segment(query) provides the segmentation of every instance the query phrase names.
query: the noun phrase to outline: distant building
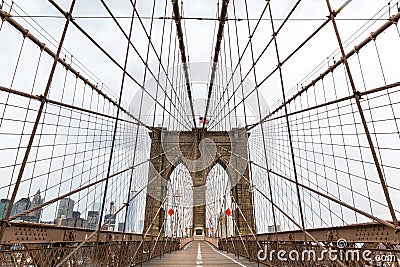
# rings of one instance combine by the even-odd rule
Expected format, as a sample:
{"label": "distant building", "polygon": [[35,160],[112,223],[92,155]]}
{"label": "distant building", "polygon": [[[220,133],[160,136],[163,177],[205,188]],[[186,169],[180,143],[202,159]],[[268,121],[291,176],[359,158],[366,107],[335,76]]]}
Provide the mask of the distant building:
{"label": "distant building", "polygon": [[134,232],[138,233],[139,232],[138,229],[139,227],[137,218],[138,212],[137,213],[138,203],[138,197],[131,199],[138,193],[136,192],[138,191],[134,190],[130,192],[129,200],[130,200],[127,212],[126,225],[127,223],[126,232]]}
{"label": "distant building", "polygon": [[[13,204],[10,216],[13,216],[26,210],[34,207],[43,203],[43,199],[41,199],[40,195],[40,191],[39,189],[33,197],[32,201],[28,198],[22,198]],[[20,217],[16,219],[18,220],[22,220],[32,222],[39,222],[42,210],[43,209],[38,209]],[[10,201],[9,199],[1,199],[0,202],[0,219],[4,218],[6,214]]]}
{"label": "distant building", "polygon": [[[28,216],[29,216],[28,220],[32,222],[37,222],[37,224],[40,220],[41,215],[42,211],[42,208],[37,209],[37,210],[30,212]],[[33,197],[30,207],[31,208],[35,207],[43,203],[43,199],[42,199],[40,194],[40,190],[39,189]]]}
{"label": "distant building", "polygon": [[275,225],[271,225],[269,226],[268,227],[268,232],[279,232],[281,231],[281,227],[280,225],[276,225],[276,227],[275,229]]}
{"label": "distant building", "polygon": [[75,201],[69,198],[64,198],[60,200],[59,201],[59,205],[56,219],[63,218],[72,218],[74,203],[75,205]]}
{"label": "distant building", "polygon": [[[18,214],[30,208],[31,202],[29,198],[22,198],[19,200],[13,205],[10,217],[11,216]],[[26,219],[30,216],[26,215],[24,215],[22,216],[17,218],[17,220],[28,220]]]}
{"label": "distant building", "polygon": [[72,214],[72,218],[80,218],[81,214],[79,211],[73,211]]}
{"label": "distant building", "polygon": [[60,226],[64,226],[80,228],[88,228],[88,221],[82,218],[63,218],[59,219],[60,223],[59,224]]}
{"label": "distant building", "polygon": [[144,229],[144,220],[142,219],[140,219],[137,226],[139,227],[135,230],[135,233],[142,233]]}
{"label": "distant building", "polygon": [[114,201],[111,201],[110,204],[109,213],[105,215],[104,220],[104,222],[109,221],[104,225],[104,229],[112,231],[114,231],[116,219],[116,218],[112,216],[115,214],[115,205]]}
{"label": "distant building", "polygon": [[114,201],[111,201],[110,204],[110,214],[115,214],[115,208],[116,210],[115,205]]}
{"label": "distant building", "polygon": [[88,228],[93,229],[97,229],[99,221],[99,211],[95,210],[97,211],[88,211],[87,219],[88,223]]}
{"label": "distant building", "polygon": [[110,218],[110,221],[105,224],[103,229],[111,231],[114,231],[115,225],[115,221],[116,223],[115,217],[111,218],[113,215],[114,214],[106,214],[104,218],[104,222],[108,221]]}
{"label": "distant building", "polygon": [[1,199],[0,202],[0,219],[4,218],[6,214],[10,201],[9,199]]}
{"label": "distant building", "polygon": [[123,232],[124,230],[124,224],[125,223],[122,222],[118,223],[118,230],[119,232]]}

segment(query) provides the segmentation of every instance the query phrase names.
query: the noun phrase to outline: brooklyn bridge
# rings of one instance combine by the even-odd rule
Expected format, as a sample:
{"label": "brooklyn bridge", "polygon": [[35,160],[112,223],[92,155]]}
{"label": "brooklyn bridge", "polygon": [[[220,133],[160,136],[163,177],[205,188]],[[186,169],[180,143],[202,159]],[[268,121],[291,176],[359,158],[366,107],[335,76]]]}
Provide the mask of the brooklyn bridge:
{"label": "brooklyn bridge", "polygon": [[1,0],[0,8],[0,266],[236,266],[400,266],[400,124],[400,1],[364,0],[151,0],[53,0],[43,1]]}

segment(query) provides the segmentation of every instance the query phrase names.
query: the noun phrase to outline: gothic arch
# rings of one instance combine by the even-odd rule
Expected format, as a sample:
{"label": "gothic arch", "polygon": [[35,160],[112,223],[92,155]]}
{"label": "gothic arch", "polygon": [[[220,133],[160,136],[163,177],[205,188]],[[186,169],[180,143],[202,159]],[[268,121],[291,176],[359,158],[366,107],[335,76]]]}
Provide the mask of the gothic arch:
{"label": "gothic arch", "polygon": [[[215,144],[217,148],[216,154],[208,167],[203,170],[190,171],[193,182],[193,197],[194,201],[193,214],[193,228],[206,228],[206,191],[205,187],[207,178],[211,170],[218,164],[227,172],[231,186],[231,193],[232,197],[238,204],[239,210],[233,211],[232,216],[235,222],[235,228],[243,234],[251,233],[249,228],[254,229],[254,220],[252,194],[249,189],[249,178],[247,139],[248,133],[242,129],[235,129],[229,132],[223,131],[207,132],[207,130],[194,129],[191,131],[179,132],[162,132],[162,128],[158,128],[150,134],[152,140],[150,156],[152,165],[155,171],[161,174],[165,181],[169,180],[172,173],[179,164],[183,164],[187,169],[183,160],[179,159],[175,162],[170,162],[163,151],[162,141],[179,147],[183,157],[186,157],[192,160],[196,159],[195,155],[200,155],[199,144],[202,139],[207,138],[212,140]],[[161,200],[166,194],[166,189],[162,182],[159,188],[154,189],[161,196],[157,199],[148,195],[146,199],[146,208],[145,225],[144,229],[151,229],[149,233],[158,234],[162,229],[165,211],[163,210],[157,215],[157,211],[161,205]],[[176,134],[179,134],[179,141],[176,141]],[[237,150],[242,156],[237,156]],[[185,146],[180,147],[182,142]]]}

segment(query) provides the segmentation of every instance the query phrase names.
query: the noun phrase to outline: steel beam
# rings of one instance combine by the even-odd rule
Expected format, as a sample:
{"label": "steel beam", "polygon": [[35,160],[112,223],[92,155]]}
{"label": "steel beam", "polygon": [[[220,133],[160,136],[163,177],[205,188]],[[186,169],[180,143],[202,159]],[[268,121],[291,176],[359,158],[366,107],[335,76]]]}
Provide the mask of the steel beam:
{"label": "steel beam", "polygon": [[[208,91],[206,107],[205,111],[204,120],[206,122],[210,101],[214,83],[216,72],[216,68],[218,63],[219,53],[220,53],[224,27],[227,16],[227,12],[229,1],[230,0],[223,0],[219,19],[219,26],[217,34],[217,38],[215,46],[211,73]],[[206,123],[202,125],[204,129],[204,127]]]}
{"label": "steel beam", "polygon": [[183,67],[185,79],[187,93],[191,110],[192,114],[194,127],[197,128],[196,123],[193,104],[191,89],[191,85],[188,68],[188,62],[185,49],[184,38],[181,22],[181,16],[178,1],[176,0],[172,0],[174,18],[176,25],[177,35],[179,43],[179,47],[181,55],[181,59]]}
{"label": "steel beam", "polygon": [[[329,242],[336,241],[340,239],[344,239],[348,242],[371,242],[399,244],[400,242],[400,235],[394,229],[379,223],[372,222],[370,223],[355,224],[344,226],[310,229],[306,230],[320,242]],[[259,241],[276,241],[276,236],[278,237],[278,241],[287,242],[302,242],[306,241],[303,231],[300,230],[296,231],[289,231],[274,233],[276,232],[256,235]]]}
{"label": "steel beam", "polygon": [[[95,230],[59,226],[43,224],[25,223],[15,223],[11,223],[9,227],[6,228],[1,245],[14,244],[22,244],[26,243],[30,244],[57,243],[74,243],[86,240]],[[99,237],[99,242],[116,241],[122,241],[125,234],[124,241],[142,241],[142,234],[134,234],[106,231],[101,230]],[[97,236],[93,236],[87,242],[94,242],[97,240]]]}

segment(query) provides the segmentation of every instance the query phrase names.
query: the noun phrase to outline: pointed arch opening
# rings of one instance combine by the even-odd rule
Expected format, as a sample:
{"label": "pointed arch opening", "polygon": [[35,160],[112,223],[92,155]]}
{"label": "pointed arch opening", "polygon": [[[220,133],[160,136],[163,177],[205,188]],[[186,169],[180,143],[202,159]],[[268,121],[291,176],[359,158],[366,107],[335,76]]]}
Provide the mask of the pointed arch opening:
{"label": "pointed arch opening", "polygon": [[193,222],[193,183],[192,178],[188,170],[184,164],[180,163],[172,170],[167,187],[167,197],[165,205],[166,218],[164,227],[166,236],[173,237],[185,237],[191,235]]}
{"label": "pointed arch opening", "polygon": [[206,221],[205,223],[207,231],[207,236],[226,237],[233,236],[234,232],[234,226],[232,216],[226,212],[228,210],[233,211],[233,205],[231,193],[231,183],[228,174],[221,164],[217,163],[213,167],[208,174],[206,182]]}

